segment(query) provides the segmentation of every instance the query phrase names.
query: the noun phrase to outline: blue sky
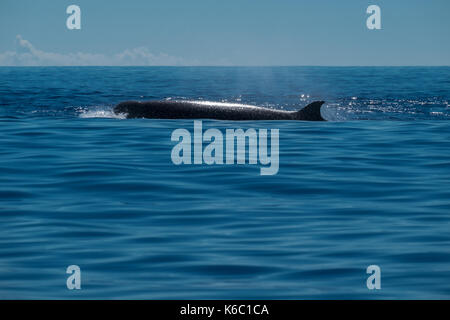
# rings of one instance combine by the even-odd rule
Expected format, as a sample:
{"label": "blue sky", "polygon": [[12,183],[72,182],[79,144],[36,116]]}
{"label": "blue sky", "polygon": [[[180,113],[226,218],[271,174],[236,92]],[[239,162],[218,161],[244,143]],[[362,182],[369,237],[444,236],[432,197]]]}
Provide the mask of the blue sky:
{"label": "blue sky", "polygon": [[[234,65],[450,65],[450,1],[446,0],[344,0],[175,0],[70,0],[0,0],[0,65]],[[380,5],[382,17],[382,30],[368,30],[366,26],[366,8],[372,4]],[[66,7],[72,4],[80,5],[82,30],[70,30],[66,29]]]}

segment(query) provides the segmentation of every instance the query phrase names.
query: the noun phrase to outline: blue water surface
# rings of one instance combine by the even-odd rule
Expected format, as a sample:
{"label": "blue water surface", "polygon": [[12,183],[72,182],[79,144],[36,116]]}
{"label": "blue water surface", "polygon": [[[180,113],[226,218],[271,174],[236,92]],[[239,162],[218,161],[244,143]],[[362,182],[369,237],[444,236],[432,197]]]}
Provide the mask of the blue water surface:
{"label": "blue water surface", "polygon": [[[29,68],[0,68],[0,298],[7,299],[180,299],[449,299],[450,291],[450,67],[367,68],[287,67],[259,68],[229,67],[33,67]],[[260,176],[260,165],[173,165],[171,133],[179,127],[193,131],[193,120],[122,119],[112,114],[112,107],[120,101],[133,100],[168,99],[208,100],[254,104],[280,110],[296,110],[315,100],[325,100],[324,116],[329,122],[280,121],[242,122],[203,120],[204,129],[256,128],[280,129],[280,167],[277,175]],[[66,267],[78,264],[82,273],[82,290],[67,290]],[[366,269],[370,264],[381,267],[381,290],[368,290]]]}

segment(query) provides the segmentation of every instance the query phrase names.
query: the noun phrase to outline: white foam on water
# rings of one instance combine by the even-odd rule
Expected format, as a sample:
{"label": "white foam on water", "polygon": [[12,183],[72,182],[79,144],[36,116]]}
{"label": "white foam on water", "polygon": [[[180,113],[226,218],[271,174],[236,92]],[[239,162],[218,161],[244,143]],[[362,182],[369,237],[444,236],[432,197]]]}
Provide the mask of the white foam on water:
{"label": "white foam on water", "polygon": [[80,118],[105,118],[122,119],[126,119],[126,114],[115,114],[111,108],[105,109],[105,107],[96,107],[93,109],[86,109],[81,111],[79,115]]}

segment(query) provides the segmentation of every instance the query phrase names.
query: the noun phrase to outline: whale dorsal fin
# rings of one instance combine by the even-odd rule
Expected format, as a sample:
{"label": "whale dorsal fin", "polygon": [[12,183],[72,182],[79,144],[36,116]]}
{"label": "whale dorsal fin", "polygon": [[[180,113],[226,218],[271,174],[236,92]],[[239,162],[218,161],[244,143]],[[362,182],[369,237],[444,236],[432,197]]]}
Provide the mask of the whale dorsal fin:
{"label": "whale dorsal fin", "polygon": [[297,120],[318,121],[326,121],[321,115],[321,107],[324,103],[324,101],[316,101],[309,104],[300,110],[296,112],[296,114]]}

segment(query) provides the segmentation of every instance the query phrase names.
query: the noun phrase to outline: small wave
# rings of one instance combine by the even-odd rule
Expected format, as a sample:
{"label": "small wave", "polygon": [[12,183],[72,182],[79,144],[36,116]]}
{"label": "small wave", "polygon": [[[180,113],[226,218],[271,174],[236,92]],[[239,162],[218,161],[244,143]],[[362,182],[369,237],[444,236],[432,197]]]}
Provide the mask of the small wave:
{"label": "small wave", "polygon": [[82,110],[79,115],[80,118],[108,118],[123,119],[127,118],[125,114],[118,114],[114,113],[112,109],[107,109],[98,107],[94,109],[90,109]]}

